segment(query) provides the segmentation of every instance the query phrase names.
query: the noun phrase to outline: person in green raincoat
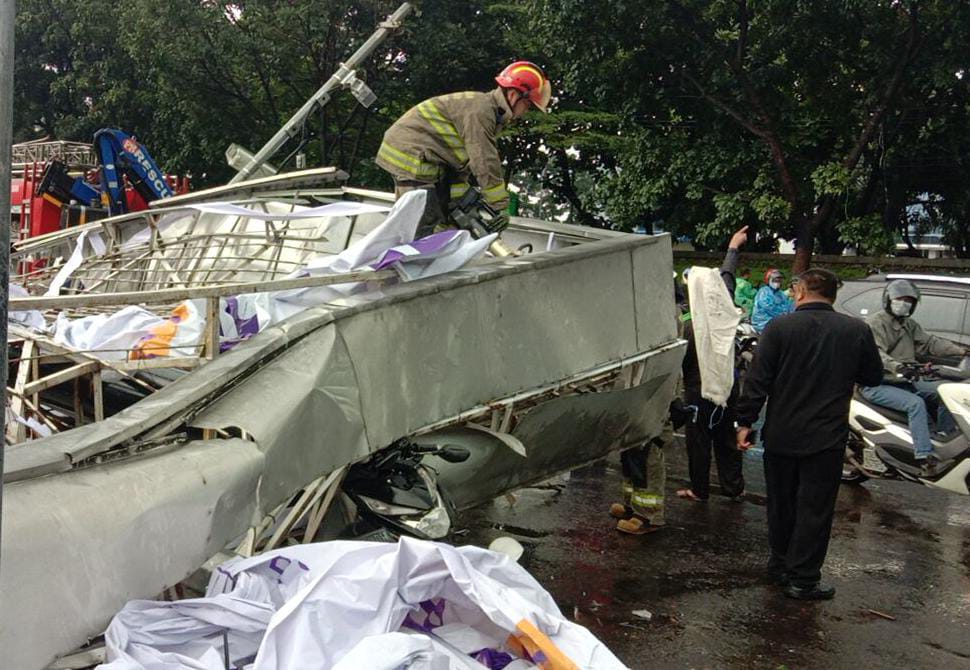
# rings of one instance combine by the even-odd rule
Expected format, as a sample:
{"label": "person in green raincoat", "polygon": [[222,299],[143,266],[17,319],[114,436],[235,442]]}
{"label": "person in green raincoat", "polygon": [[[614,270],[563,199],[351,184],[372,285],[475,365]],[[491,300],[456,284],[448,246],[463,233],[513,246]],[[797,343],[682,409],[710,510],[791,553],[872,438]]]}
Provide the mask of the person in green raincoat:
{"label": "person in green raincoat", "polygon": [[734,295],[734,301],[737,306],[742,309],[744,313],[742,318],[749,318],[753,308],[755,298],[757,291],[752,284],[750,280],[750,269],[744,268],[737,279]]}

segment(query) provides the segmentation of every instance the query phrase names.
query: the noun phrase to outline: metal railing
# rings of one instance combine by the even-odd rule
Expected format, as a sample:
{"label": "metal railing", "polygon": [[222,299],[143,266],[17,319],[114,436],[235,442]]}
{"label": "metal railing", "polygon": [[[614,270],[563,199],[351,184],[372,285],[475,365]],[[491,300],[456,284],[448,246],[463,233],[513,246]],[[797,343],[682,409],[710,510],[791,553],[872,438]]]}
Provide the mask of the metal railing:
{"label": "metal railing", "polygon": [[12,162],[17,168],[30,163],[41,163],[56,159],[65,163],[70,167],[81,168],[94,168],[97,164],[97,160],[92,144],[64,141],[34,141],[12,145]]}

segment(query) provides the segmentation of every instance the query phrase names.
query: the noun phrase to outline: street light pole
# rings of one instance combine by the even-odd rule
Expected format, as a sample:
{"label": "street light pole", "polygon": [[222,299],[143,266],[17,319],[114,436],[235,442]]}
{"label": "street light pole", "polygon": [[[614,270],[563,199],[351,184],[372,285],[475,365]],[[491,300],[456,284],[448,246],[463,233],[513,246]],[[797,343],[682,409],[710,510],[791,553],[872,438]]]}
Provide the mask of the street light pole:
{"label": "street light pole", "polygon": [[286,123],[247,163],[228,183],[233,184],[251,178],[269,159],[273,157],[286,142],[300,133],[301,127],[311,113],[328,102],[332,93],[343,87],[350,88],[362,105],[368,107],[377,99],[364,82],[356,77],[355,68],[364,62],[388,36],[400,28],[404,19],[417,9],[412,3],[403,2],[351,56],[345,63],[341,63],[336,73],[322,85]]}
{"label": "street light pole", "polygon": [[[6,393],[8,372],[7,317],[9,298],[9,272],[10,250],[12,158],[11,152],[13,123],[14,46],[16,7],[15,0],[0,0],[0,408],[3,412],[4,432],[6,428]],[[2,533],[4,450],[4,443],[0,441],[0,552],[2,552]]]}

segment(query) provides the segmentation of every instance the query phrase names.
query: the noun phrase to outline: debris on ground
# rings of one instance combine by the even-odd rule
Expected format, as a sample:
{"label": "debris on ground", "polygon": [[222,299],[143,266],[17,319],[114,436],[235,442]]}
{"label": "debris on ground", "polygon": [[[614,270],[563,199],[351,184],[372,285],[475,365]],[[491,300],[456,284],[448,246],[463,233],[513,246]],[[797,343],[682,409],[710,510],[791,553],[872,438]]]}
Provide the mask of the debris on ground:
{"label": "debris on ground", "polygon": [[204,597],[173,602],[132,601],[114,618],[105,635],[108,662],[102,670],[162,670],[177,662],[191,668],[219,669],[229,667],[257,670],[396,668],[473,670],[480,667],[495,670],[619,670],[626,667],[584,627],[566,620],[549,594],[526,571],[506,555],[470,546],[461,548],[403,537],[398,544],[340,541],[288,547],[249,558],[234,558],[215,569]]}

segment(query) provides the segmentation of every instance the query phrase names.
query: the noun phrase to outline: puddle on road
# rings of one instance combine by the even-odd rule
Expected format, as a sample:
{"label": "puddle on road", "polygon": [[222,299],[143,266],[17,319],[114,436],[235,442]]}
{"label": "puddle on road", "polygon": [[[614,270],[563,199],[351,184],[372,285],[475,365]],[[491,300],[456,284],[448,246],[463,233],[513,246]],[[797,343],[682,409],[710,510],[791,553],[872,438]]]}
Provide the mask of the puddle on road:
{"label": "puddle on road", "polygon": [[960,499],[960,505],[955,502],[950,504],[946,514],[946,520],[949,525],[970,528],[970,502],[966,499]]}
{"label": "puddle on road", "polygon": [[[657,667],[737,668],[880,667],[911,667],[948,662],[970,650],[965,644],[970,612],[970,500],[911,485],[891,483],[855,488],[843,487],[839,497],[833,539],[825,570],[840,591],[834,602],[805,604],[791,601],[763,582],[767,535],[760,463],[744,462],[749,494],[742,506],[715,497],[705,506],[677,500],[672,493],[687,474],[683,451],[668,451],[667,529],[642,538],[618,535],[606,511],[620,489],[619,469],[613,461],[576,471],[568,484],[560,480],[517,492],[514,505],[503,499],[474,513],[482,540],[493,540],[495,532],[519,538],[526,546],[524,565],[552,593],[564,614],[588,628],[634,668],[646,657]],[[867,607],[899,618],[889,622],[867,612]],[[652,612],[649,621],[632,613],[641,610]],[[942,646],[928,649],[925,639]]]}
{"label": "puddle on road", "polygon": [[494,523],[491,527],[496,530],[506,533],[532,539],[538,539],[552,535],[551,531],[544,531],[506,524],[498,523]]}

